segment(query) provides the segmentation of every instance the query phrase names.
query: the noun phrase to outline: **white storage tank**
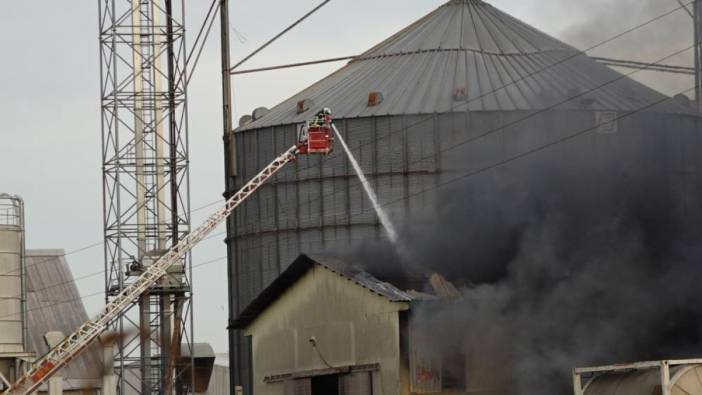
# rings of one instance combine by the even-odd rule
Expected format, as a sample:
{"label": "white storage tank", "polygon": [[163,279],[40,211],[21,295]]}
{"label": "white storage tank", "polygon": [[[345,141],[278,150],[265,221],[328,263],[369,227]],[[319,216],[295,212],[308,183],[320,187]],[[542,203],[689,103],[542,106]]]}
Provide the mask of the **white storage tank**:
{"label": "white storage tank", "polygon": [[0,193],[0,372],[4,377],[11,379],[15,377],[19,362],[18,358],[22,357],[26,350],[25,298],[24,232],[23,202],[21,198]]}
{"label": "white storage tank", "polygon": [[646,362],[641,362],[599,367],[574,369],[574,389],[575,395],[639,395],[644,394],[657,395],[702,395],[702,359],[690,359],[686,360],[669,360]]}

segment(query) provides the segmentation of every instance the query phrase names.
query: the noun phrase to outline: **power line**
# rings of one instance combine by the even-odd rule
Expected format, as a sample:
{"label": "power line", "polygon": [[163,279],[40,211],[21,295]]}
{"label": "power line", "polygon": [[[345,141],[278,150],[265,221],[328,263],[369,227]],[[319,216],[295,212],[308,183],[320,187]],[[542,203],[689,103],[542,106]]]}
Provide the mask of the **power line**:
{"label": "power line", "polygon": [[[201,56],[210,33],[217,14],[221,7],[221,3],[217,0],[213,0],[212,4],[201,27],[197,37],[195,45],[193,47],[194,50],[199,39],[205,27],[207,24],[207,29],[202,42],[198,51],[193,65],[187,77],[185,85],[189,85],[189,83],[199,62]],[[186,70],[192,54],[191,51],[186,62]],[[215,9],[213,10],[214,5],[217,4]],[[208,25],[208,19],[211,17]]]}
{"label": "power line", "polygon": [[[679,11],[687,5],[693,4],[694,0],[692,0],[664,13],[658,15],[595,44],[584,50],[576,51],[571,55],[527,74],[522,77],[517,79],[463,102],[451,106],[445,113],[449,113],[462,106],[466,105],[466,112],[468,109],[468,105],[484,98],[488,96],[504,90],[509,87],[517,84],[535,76],[554,67],[567,62],[579,56],[583,55],[587,56],[588,52],[610,43],[624,36],[640,29],[665,18]],[[441,114],[437,113],[427,118],[391,132],[386,136],[378,137],[360,145],[359,148],[372,144],[401,132],[406,131],[415,126],[435,119]],[[214,201],[191,211],[197,211],[221,202],[219,201]],[[335,193],[325,195],[325,197],[334,195]],[[310,169],[310,165],[302,170]],[[311,202],[319,200],[318,198],[310,201]],[[657,62],[649,63],[651,66]],[[571,100],[576,97],[573,97],[566,101]],[[630,76],[636,72],[628,74]],[[636,70],[641,70],[641,67]]]}
{"label": "power line", "polygon": [[[79,297],[66,300],[55,303],[48,306],[39,306],[39,307],[27,310],[27,312],[36,311],[65,304],[72,303],[78,301],[82,301],[92,297],[104,295],[104,290]],[[48,286],[40,289],[34,290],[31,292],[37,292],[68,284],[74,283],[80,280],[104,274],[104,271],[100,271],[83,276],[75,278],[69,281],[66,281]],[[192,266],[193,269],[195,269],[226,260],[228,256],[220,256]],[[360,238],[344,238],[343,240],[359,241],[366,240]],[[0,319],[13,316],[18,314],[7,314],[9,315],[0,316]],[[297,242],[292,240],[285,244],[291,245]],[[337,241],[342,239],[336,238],[328,241]]]}
{"label": "power line", "polygon": [[[513,156],[507,159],[502,160],[490,165],[442,182],[432,187],[426,190],[438,189],[442,187],[479,174],[492,169],[499,167],[527,156],[544,150],[561,143],[568,141],[592,131],[598,129],[601,125],[595,125],[581,130],[571,135],[566,136],[546,144]],[[659,105],[667,101],[675,99],[666,97],[662,99],[642,107],[630,112],[625,113],[614,118],[611,122],[615,122],[629,117]],[[396,203],[403,200],[420,194],[427,191],[423,190],[381,205],[383,207]],[[693,91],[696,87],[692,87],[677,93],[678,94],[685,94]]]}
{"label": "power line", "polygon": [[233,71],[241,65],[256,55],[271,44],[288,32],[298,25],[331,1],[332,0],[325,0],[317,6],[272,38],[243,59],[233,66],[230,70]]}
{"label": "power line", "polygon": [[358,56],[346,56],[344,57],[340,57],[318,60],[302,62],[282,65],[274,66],[263,67],[259,68],[236,71],[231,72],[232,75],[237,75],[253,73],[297,67],[336,62],[354,59]]}
{"label": "power line", "polygon": [[[50,262],[58,258],[64,258],[67,256],[75,254],[104,244],[104,242],[96,242],[98,243],[91,244],[66,253],[62,254],[55,255],[41,260],[30,265],[26,265],[25,269],[41,265],[45,263]],[[218,232],[220,233],[213,234],[207,237],[202,240],[203,241],[209,240],[215,237],[225,235],[227,232]],[[4,275],[8,275],[12,274],[19,273],[19,270],[13,270],[8,272],[0,273],[0,276]],[[28,257],[32,257],[31,255]]]}
{"label": "power line", "polygon": [[[568,135],[532,149],[523,152],[492,164],[458,176],[440,183],[430,188],[381,204],[381,207],[385,207],[424,193],[429,190],[437,189],[474,176],[538,152],[542,151],[551,147],[573,139],[584,134],[597,129],[599,125],[582,129],[573,134]],[[672,99],[668,97],[662,99],[616,117],[612,121],[618,121],[629,117],[652,108]],[[82,300],[98,295],[102,295],[104,291],[56,303],[49,306],[43,306],[27,311],[34,311]],[[227,257],[223,256],[192,266],[196,268],[204,266],[227,259]],[[695,89],[694,87],[678,92],[678,94],[685,94]],[[0,318],[4,318],[16,315],[11,313],[10,315],[0,316]],[[374,208],[368,208],[360,210],[363,212],[372,210]]]}
{"label": "power line", "polygon": [[[660,15],[614,36],[595,45],[583,51],[579,51],[573,55],[529,74],[522,78],[511,82],[463,103],[454,106],[447,112],[450,112],[456,108],[468,104],[472,101],[480,99],[486,96],[497,92],[555,66],[598,47],[608,43],[627,34],[663,18],[679,10],[683,5],[682,6]],[[595,126],[558,140],[541,147],[531,150],[495,164],[444,182],[437,185],[431,188],[382,204],[382,206],[390,205],[427,191],[428,190],[436,189],[456,181],[462,179],[481,173],[495,167],[497,167],[531,154],[576,137],[589,131],[596,129],[599,126]],[[506,126],[504,125],[473,138],[461,142],[446,149],[437,151],[431,155],[433,156],[438,153],[447,151],[476,140],[532,117],[539,113],[551,110],[557,106],[596,90],[621,79],[632,75],[646,69],[637,69],[636,71],[629,73],[583,93],[568,98],[564,101],[531,114],[528,116],[517,120]],[[666,98],[616,118],[615,121],[622,118],[628,117],[645,110],[660,104],[671,99],[666,97]],[[436,114],[426,119],[424,119],[390,133],[390,135],[408,130],[417,125],[435,118],[440,114]],[[100,242],[85,246],[58,256],[63,257],[77,253],[103,244],[105,242]],[[660,62],[692,48],[691,46],[663,58],[657,62],[647,64],[653,66]],[[327,0],[288,29],[290,29],[327,3],[332,0]],[[200,210],[221,202],[216,201],[191,210],[191,212]],[[362,147],[390,136],[383,136],[361,145]],[[207,239],[224,234],[224,232],[220,232],[207,238]],[[691,88],[679,93],[685,94],[695,88]],[[430,158],[430,157],[423,157],[413,163]],[[45,261],[47,261],[57,258],[52,256]],[[333,196],[336,192],[332,193],[323,197]],[[193,267],[205,266],[203,263]],[[318,199],[308,201],[310,204]],[[365,209],[360,212],[369,211],[369,209]],[[86,278],[95,274],[84,276]]]}
{"label": "power line", "polygon": [[646,69],[646,70],[690,75],[694,75],[695,71],[693,67],[689,67],[663,64],[658,64],[628,60],[616,59],[600,57],[591,57],[592,59],[609,66],[620,67],[634,69]]}
{"label": "power line", "polygon": [[[213,0],[209,8],[202,25],[201,25],[192,48],[189,52],[186,61],[186,66],[189,65],[195,49],[198,45],[205,29],[208,20],[212,17],[213,19],[219,9],[220,5],[219,6],[218,0]],[[202,46],[203,45],[207,38],[205,35]]]}
{"label": "power line", "polygon": [[[79,297],[62,301],[46,306],[39,306],[39,307],[27,310],[27,312],[37,311],[42,310],[48,308],[84,300],[92,297],[104,295],[104,290]],[[193,268],[197,268],[201,267],[224,260],[228,257],[225,256],[224,257],[220,257],[201,263],[197,265],[193,265]],[[55,284],[32,292],[36,292],[48,289],[55,287],[72,283],[78,279],[73,280]],[[19,314],[15,313],[1,316],[0,317],[1,318],[11,317]],[[99,274],[104,274],[104,271],[103,271],[96,274],[92,274],[84,277],[85,278]]]}
{"label": "power line", "polygon": [[[638,69],[626,74],[622,74],[618,77],[593,88],[582,92],[539,110],[532,112],[525,116],[503,125],[494,128],[471,138],[461,141],[443,149],[436,150],[429,155],[421,157],[408,163],[408,165],[415,164],[428,159],[438,154],[453,150],[459,147],[510,127],[532,118],[540,114],[550,111],[559,106],[615,83],[647,69]],[[436,114],[413,123],[409,125],[390,132],[388,135],[376,138],[360,145],[360,148],[377,142],[383,139],[389,138],[398,133],[405,132],[414,127],[420,124],[436,118],[440,114]],[[655,64],[669,59],[691,49],[694,46],[690,46],[674,52],[651,64]],[[306,203],[308,208],[313,203],[330,197],[339,192],[333,192],[310,200]],[[462,103],[459,105],[467,105],[467,103]],[[336,158],[343,158],[342,155]]]}
{"label": "power line", "polygon": [[[99,246],[104,245],[104,241],[99,241],[101,242],[97,242],[83,246],[65,253],[53,256],[43,259],[30,265],[26,265],[25,269],[43,264],[52,261],[57,258],[62,258],[82,252]],[[215,201],[191,210],[191,213],[197,211],[207,208],[219,203],[224,203],[220,201]],[[219,236],[226,234],[226,232],[221,232],[207,237],[202,241],[210,239],[214,237]],[[9,275],[21,272],[18,270],[13,270],[8,272],[0,273],[0,275]]]}
{"label": "power line", "polygon": [[[639,69],[643,68],[647,68],[652,71],[694,75],[694,68],[690,67],[664,64],[659,64],[655,65],[649,62],[645,62],[601,57],[592,57],[590,58],[604,64],[610,66]],[[346,56],[316,60],[264,67],[234,71],[230,74],[239,75],[291,68],[350,60],[365,60],[357,56]]]}
{"label": "power line", "polygon": [[[77,282],[77,281],[98,276],[99,275],[104,275],[106,270],[102,270],[92,273],[74,278],[70,280],[50,285],[43,288],[33,289],[32,292],[38,292],[57,287]],[[203,241],[209,240],[219,236],[225,235],[227,232],[218,232],[220,233],[213,234],[207,237],[202,240]],[[42,263],[54,260],[57,257],[62,257],[68,254],[48,258]],[[204,263],[193,265],[192,268],[198,267],[210,262],[209,261]],[[31,265],[26,266],[28,267],[32,267],[37,265],[38,263]],[[4,273],[0,275],[8,274],[10,273]]]}
{"label": "power line", "polygon": [[694,18],[693,12],[689,10],[685,4],[683,4],[682,0],[677,0],[677,1],[684,9],[688,14],[689,16]]}
{"label": "power line", "polygon": [[[468,111],[469,105],[488,96],[504,90],[509,87],[533,77],[543,72],[565,63],[579,56],[583,55],[587,56],[587,52],[612,42],[617,39],[660,20],[680,10],[681,6],[664,13],[626,30],[597,43],[584,50],[578,51],[569,56],[529,73],[522,77],[502,85],[476,97],[460,103],[451,106],[445,113],[452,112],[461,106],[466,106],[466,111]],[[390,133],[386,136],[373,139],[359,146],[361,148],[377,142],[383,139],[388,138],[397,133],[405,131],[420,124],[436,119],[440,114],[437,113],[427,118],[414,123]],[[635,74],[637,72],[631,72],[628,76]],[[664,60],[673,56],[668,56],[663,58]],[[575,98],[571,97],[566,102]],[[687,2],[688,5],[693,2]]]}
{"label": "power line", "polygon": [[[646,69],[638,69],[625,75],[622,75],[601,85],[566,99],[560,102],[516,120],[487,131],[475,137],[467,139],[450,146],[445,149],[437,150],[432,153],[410,162],[409,164],[417,163],[430,158],[439,153],[448,151],[482,138],[494,133],[515,125],[537,115],[551,110],[563,104],[578,98],[629,77]],[[370,209],[361,209],[357,214],[349,213],[343,216],[334,213],[327,215],[343,221],[347,220],[353,215],[361,214],[367,211],[372,211]],[[438,188],[444,184],[424,190],[384,204],[385,205],[393,204],[430,190]],[[297,207],[309,207],[315,202],[332,196],[339,192],[336,191],[307,201],[304,206]],[[661,62],[687,51],[691,48],[691,46],[674,52],[656,61]],[[410,128],[419,123],[428,121],[424,119],[410,126],[399,129],[391,133],[406,131]],[[652,104],[651,107],[672,99],[666,97],[658,102]],[[238,235],[245,237],[254,235],[257,233],[247,233],[249,234]],[[645,110],[649,107],[635,111],[635,113]],[[598,126],[588,129],[587,131],[597,128]],[[505,163],[501,163],[493,167],[504,164]],[[483,168],[480,172],[487,170]],[[270,245],[277,241],[272,241]],[[520,159],[515,157],[513,160]],[[657,64],[653,62],[651,65]]]}
{"label": "power line", "polygon": [[[40,265],[53,260],[57,258],[63,258],[67,256],[82,252],[87,250],[104,244],[104,242],[96,242],[96,243],[84,246],[74,250],[46,258],[34,263],[31,265],[26,265],[24,269]],[[21,271],[17,270],[13,270],[8,272],[0,273],[0,275],[8,275],[18,273]],[[26,257],[34,257],[30,255]]]}

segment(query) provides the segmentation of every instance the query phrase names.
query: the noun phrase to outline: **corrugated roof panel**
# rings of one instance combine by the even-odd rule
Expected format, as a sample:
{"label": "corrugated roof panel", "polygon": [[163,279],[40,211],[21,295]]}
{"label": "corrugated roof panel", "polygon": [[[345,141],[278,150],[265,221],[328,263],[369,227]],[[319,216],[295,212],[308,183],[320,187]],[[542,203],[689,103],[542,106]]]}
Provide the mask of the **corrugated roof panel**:
{"label": "corrugated roof panel", "polygon": [[[516,108],[524,108],[528,107],[530,102],[528,98],[529,94],[529,88],[523,81],[519,81],[520,77],[516,73],[509,61],[508,57],[492,56],[493,65],[500,70],[500,74],[503,76],[502,83],[511,98],[514,103]],[[508,84],[513,81],[515,83]]]}
{"label": "corrugated roof panel", "polygon": [[509,35],[514,40],[528,42],[531,47],[530,52],[559,51],[576,51],[574,48],[523,22],[506,13],[503,12],[491,6],[486,6],[484,10],[491,15],[493,20],[500,20],[499,26],[504,33]]}
{"label": "corrugated roof panel", "polygon": [[520,53],[525,53],[533,51],[533,49],[528,50],[526,46],[523,48],[517,44],[522,40],[517,40],[515,36],[509,33],[509,31],[500,26],[495,25],[489,14],[481,11],[482,7],[477,11],[481,16],[481,21],[485,26],[486,30],[492,41],[494,41],[497,47],[500,48],[500,53],[511,53],[515,54]]}
{"label": "corrugated roof panel", "polygon": [[253,322],[260,314],[280,297],[301,278],[316,266],[320,266],[337,274],[376,294],[384,297],[391,302],[410,302],[422,297],[421,295],[411,294],[398,288],[390,283],[382,281],[361,269],[350,266],[337,258],[329,256],[317,257],[312,257],[302,254],[297,257],[290,265],[251,301],[231,324],[229,328],[243,329]]}
{"label": "corrugated roof panel", "polygon": [[511,48],[511,50],[505,52],[523,53],[531,53],[540,51],[540,49],[532,44],[520,34],[515,34],[514,30],[494,13],[492,8],[488,7],[481,7],[479,12],[482,12],[483,18],[488,24],[491,34],[498,43],[505,43],[500,46],[506,48]]}
{"label": "corrugated roof panel", "polygon": [[[26,255],[27,275],[27,321],[30,349],[38,355],[43,355],[49,351],[43,336],[50,331],[59,331],[66,335],[70,334],[88,319],[86,312],[69,268],[64,258],[64,250],[28,250]],[[102,365],[101,354],[97,345],[93,345],[57,374],[69,380],[65,381],[66,389],[87,388],[95,388],[102,376]]]}
{"label": "corrugated roof panel", "polygon": [[462,35],[458,35],[453,33],[455,24],[460,24],[460,28],[463,29],[462,23],[463,17],[462,12],[458,13],[450,13],[450,20],[445,25],[444,32],[441,38],[441,48],[463,48],[462,39]]}
{"label": "corrugated roof panel", "polygon": [[498,46],[489,33],[486,25],[481,14],[479,13],[478,8],[480,7],[470,7],[466,13],[467,16],[465,22],[464,34],[471,34],[471,30],[475,36],[478,44],[478,48],[468,48],[478,51],[492,53],[500,53],[507,52]]}
{"label": "corrugated roof panel", "polygon": [[[274,108],[266,116],[237,130],[305,122],[321,107],[330,107],[337,119],[385,115],[428,114],[451,111],[540,110],[564,101],[581,92],[596,89],[587,95],[587,100],[575,99],[557,108],[587,108],[623,111],[637,110],[651,103],[666,99],[663,95],[577,52],[571,47],[504,13],[481,1],[473,0],[452,0],[357,58],[336,72]],[[657,111],[692,113],[692,109],[671,101],[656,107]],[[385,101],[374,107],[367,107],[368,94],[373,91],[382,91]],[[301,114],[296,113],[296,103],[304,99],[312,99],[316,106]],[[456,88],[466,87],[467,104],[454,99]]]}

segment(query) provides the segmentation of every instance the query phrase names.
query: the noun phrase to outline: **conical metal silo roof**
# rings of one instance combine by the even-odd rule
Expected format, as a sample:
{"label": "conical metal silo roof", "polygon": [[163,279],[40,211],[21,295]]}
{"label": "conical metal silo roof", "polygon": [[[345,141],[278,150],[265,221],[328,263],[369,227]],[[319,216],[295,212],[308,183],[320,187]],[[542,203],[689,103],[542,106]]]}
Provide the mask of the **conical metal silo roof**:
{"label": "conical metal silo roof", "polygon": [[[503,111],[544,109],[580,93],[599,88],[560,107],[565,108],[586,108],[627,111],[636,110],[664,99],[664,95],[629,78],[623,78],[602,88],[598,87],[623,76],[619,73],[595,61],[577,50],[480,0],[451,0],[429,14],[372,48],[337,71],[275,107],[263,117],[245,126],[241,130],[302,122],[320,107],[332,107],[336,119],[372,116],[438,113],[456,111]],[[656,111],[677,112],[691,112],[689,108],[671,101],[656,107]],[[374,106],[368,106],[369,92],[382,92],[383,102]],[[315,103],[306,112],[298,113],[296,104],[307,98]]]}

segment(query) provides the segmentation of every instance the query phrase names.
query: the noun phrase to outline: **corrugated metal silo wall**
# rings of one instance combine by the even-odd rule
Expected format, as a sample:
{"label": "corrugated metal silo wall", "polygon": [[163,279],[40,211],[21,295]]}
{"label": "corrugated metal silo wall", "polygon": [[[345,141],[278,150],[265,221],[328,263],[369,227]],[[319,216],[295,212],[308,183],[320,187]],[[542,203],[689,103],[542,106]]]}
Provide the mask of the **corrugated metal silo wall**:
{"label": "corrugated metal silo wall", "polygon": [[[486,188],[522,179],[541,166],[556,167],[563,173],[581,178],[585,175],[621,177],[624,183],[626,172],[641,171],[664,176],[670,182],[660,186],[679,196],[687,196],[700,188],[699,125],[696,117],[656,113],[616,114],[621,117],[613,130],[595,127],[602,112],[563,110],[540,113],[519,111],[507,112],[477,112],[416,116],[399,116],[337,120],[337,125],[376,189],[381,204],[386,204],[393,219],[405,221],[421,210],[433,209],[437,194],[450,189],[435,187],[464,175],[471,175],[464,180]],[[234,267],[232,312],[235,316],[301,252],[333,251],[366,238],[383,237],[376,216],[338,144],[336,151],[326,159],[319,156],[302,157],[283,171],[234,213],[229,223],[233,240],[228,240],[230,264]],[[290,125],[237,132],[238,186],[255,175],[277,155],[295,142],[296,125]],[[233,369],[243,377],[248,377],[248,358],[241,354]],[[513,161],[508,160],[575,134],[579,135]],[[698,209],[698,202],[687,202],[687,209]],[[239,337],[234,343],[246,348]]]}

